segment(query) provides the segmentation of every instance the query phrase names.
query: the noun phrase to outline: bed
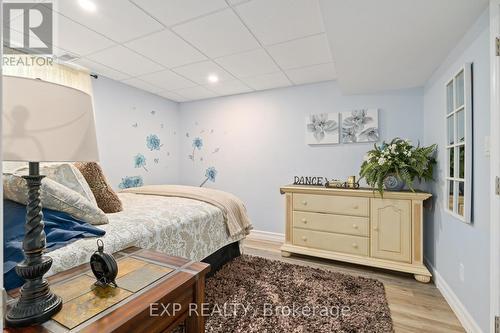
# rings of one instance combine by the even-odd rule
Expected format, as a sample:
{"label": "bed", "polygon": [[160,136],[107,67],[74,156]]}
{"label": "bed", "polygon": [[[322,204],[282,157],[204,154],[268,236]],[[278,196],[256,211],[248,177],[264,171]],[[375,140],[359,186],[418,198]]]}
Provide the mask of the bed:
{"label": "bed", "polygon": [[[113,253],[132,246],[159,251],[167,254],[210,263],[212,267],[211,274],[227,262],[240,255],[239,242],[247,236],[252,228],[245,206],[241,200],[230,193],[214,189],[177,185],[150,185],[123,189],[119,194],[111,189],[99,165],[91,162],[73,165],[68,163],[43,165],[43,172],[47,177],[42,181],[41,195],[42,204],[47,213],[46,235],[49,230],[51,239],[47,241],[48,254],[54,261],[47,275],[51,275],[88,262],[91,256],[97,249],[97,235],[103,240],[106,253]],[[4,265],[4,281],[9,280],[9,286],[20,285],[21,281],[13,269],[23,259],[22,242],[24,235],[20,222],[24,219],[23,207],[27,200],[25,181],[22,177],[25,166],[3,174],[4,206],[6,200],[11,203],[12,209],[4,211],[4,219],[8,216],[10,235],[6,235],[9,241],[4,243]],[[56,220],[48,220],[50,214]],[[76,233],[83,228],[85,232]],[[66,224],[57,223],[64,220]]]}
{"label": "bed", "polygon": [[[205,202],[186,198],[126,193],[117,193],[123,204],[123,212],[108,214],[109,224],[97,226],[106,231],[105,236],[101,237],[105,245],[105,251],[111,253],[133,246],[155,250],[172,255],[210,263],[213,271],[228,261],[240,254],[239,243],[245,235],[233,236],[229,235],[222,211],[215,206]],[[96,238],[84,238],[76,241],[49,253],[54,261],[48,276],[78,265],[87,262],[92,254],[96,249]]]}

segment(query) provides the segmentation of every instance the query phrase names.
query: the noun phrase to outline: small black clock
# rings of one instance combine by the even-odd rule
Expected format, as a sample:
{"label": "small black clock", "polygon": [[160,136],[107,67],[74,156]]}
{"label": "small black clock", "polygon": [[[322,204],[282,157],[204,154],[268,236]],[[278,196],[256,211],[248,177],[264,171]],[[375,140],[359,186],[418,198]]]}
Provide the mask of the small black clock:
{"label": "small black clock", "polygon": [[109,285],[117,286],[115,279],[118,273],[118,266],[116,261],[113,256],[104,252],[104,245],[103,240],[99,239],[97,240],[98,250],[91,256],[90,263],[91,269],[97,280],[95,285],[101,287],[105,287]]}

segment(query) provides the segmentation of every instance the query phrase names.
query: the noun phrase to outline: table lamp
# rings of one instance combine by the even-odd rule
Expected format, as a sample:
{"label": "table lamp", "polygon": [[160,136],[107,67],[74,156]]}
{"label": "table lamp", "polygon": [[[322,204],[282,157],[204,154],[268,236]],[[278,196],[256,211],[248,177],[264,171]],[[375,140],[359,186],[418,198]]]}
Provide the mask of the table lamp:
{"label": "table lamp", "polygon": [[20,296],[6,314],[6,324],[13,327],[43,323],[62,308],[62,299],[51,292],[48,281],[43,276],[52,266],[52,258],[43,255],[46,244],[40,195],[41,182],[44,176],[39,174],[39,162],[98,161],[98,155],[92,99],[87,93],[65,86],[36,79],[8,76],[3,76],[3,112],[2,121],[3,161],[20,161],[29,163],[29,174],[23,177],[27,183],[28,198],[23,247],[25,260],[16,266],[16,273],[26,281],[20,290]]}

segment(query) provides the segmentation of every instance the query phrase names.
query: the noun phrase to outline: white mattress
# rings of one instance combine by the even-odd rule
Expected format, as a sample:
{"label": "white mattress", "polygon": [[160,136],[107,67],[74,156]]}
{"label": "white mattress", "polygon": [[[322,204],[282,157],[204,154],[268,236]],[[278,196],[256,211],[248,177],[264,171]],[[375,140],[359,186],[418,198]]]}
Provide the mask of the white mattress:
{"label": "white mattress", "polygon": [[[109,224],[97,226],[106,231],[106,235],[102,237],[105,247],[105,252],[112,253],[133,246],[155,250],[166,253],[170,255],[183,257],[198,261],[213,253],[224,246],[241,239],[229,237],[221,209],[204,202],[184,198],[155,196],[120,193],[120,198],[123,203],[124,209],[121,213],[109,214]],[[96,238],[86,238],[70,243],[64,247],[48,253],[53,259],[53,265],[48,275],[63,271],[89,261],[90,257],[97,249]]]}

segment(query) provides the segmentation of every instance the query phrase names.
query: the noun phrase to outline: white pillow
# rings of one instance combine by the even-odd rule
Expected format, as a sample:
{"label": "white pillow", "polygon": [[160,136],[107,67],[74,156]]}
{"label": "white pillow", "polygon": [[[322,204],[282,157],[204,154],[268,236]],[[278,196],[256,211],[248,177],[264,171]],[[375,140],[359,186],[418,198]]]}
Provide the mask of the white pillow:
{"label": "white pillow", "polygon": [[[40,165],[40,174],[45,176],[50,179],[51,179],[60,184],[65,186],[81,195],[92,203],[97,208],[97,202],[86,180],[78,169],[70,163],[48,163]],[[13,174],[18,175],[24,175],[28,174],[29,169],[27,165],[14,171]]]}
{"label": "white pillow", "polygon": [[[104,212],[80,194],[57,182],[49,178],[42,179],[41,194],[42,207],[66,213],[77,219],[94,225],[107,224],[109,219]],[[4,198],[13,201],[26,205],[28,198],[28,190],[26,180],[17,175],[8,175],[3,175],[3,180]]]}

